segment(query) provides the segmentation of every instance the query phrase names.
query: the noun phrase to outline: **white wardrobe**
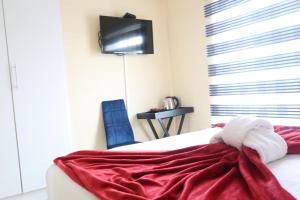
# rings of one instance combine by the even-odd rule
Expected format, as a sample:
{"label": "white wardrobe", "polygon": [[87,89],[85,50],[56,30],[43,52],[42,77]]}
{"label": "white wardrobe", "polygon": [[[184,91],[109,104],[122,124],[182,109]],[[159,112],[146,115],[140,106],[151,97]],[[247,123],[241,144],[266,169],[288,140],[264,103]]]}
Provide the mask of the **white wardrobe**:
{"label": "white wardrobe", "polygon": [[0,118],[0,199],[6,197],[38,189],[45,187],[45,177],[47,168],[52,164],[52,160],[56,157],[68,153],[70,149],[68,108],[67,104],[66,81],[64,65],[63,47],[60,12],[60,0],[0,0]]}

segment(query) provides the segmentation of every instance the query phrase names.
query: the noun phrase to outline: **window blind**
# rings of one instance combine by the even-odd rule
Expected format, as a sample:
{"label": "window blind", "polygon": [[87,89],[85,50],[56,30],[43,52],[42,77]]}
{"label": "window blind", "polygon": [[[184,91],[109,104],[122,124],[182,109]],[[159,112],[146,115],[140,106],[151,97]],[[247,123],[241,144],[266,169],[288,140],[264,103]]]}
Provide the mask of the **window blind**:
{"label": "window blind", "polygon": [[211,100],[211,107],[212,123],[227,122],[232,116],[239,115],[250,115],[266,118],[274,124],[281,125],[300,125],[300,0],[208,0],[205,4],[204,11],[206,19],[207,52],[208,60],[209,77],[210,83],[209,88]]}

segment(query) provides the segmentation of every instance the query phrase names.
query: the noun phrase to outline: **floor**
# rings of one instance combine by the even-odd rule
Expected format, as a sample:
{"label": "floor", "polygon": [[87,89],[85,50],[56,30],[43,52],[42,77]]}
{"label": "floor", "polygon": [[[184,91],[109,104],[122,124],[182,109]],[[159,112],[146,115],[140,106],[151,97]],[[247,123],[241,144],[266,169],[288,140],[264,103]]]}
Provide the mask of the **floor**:
{"label": "floor", "polygon": [[46,189],[40,189],[42,190],[32,191],[34,192],[25,193],[21,195],[18,195],[11,197],[3,199],[4,200],[47,200],[47,194]]}

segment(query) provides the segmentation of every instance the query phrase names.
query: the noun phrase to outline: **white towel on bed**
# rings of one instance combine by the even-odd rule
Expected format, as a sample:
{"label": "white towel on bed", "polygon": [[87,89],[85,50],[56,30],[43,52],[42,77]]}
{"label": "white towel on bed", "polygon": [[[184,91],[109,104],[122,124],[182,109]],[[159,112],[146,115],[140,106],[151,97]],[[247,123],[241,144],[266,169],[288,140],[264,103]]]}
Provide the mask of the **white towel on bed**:
{"label": "white towel on bed", "polygon": [[274,131],[272,124],[265,120],[260,118],[239,116],[231,120],[224,128],[221,132],[213,136],[209,143],[216,143],[223,142],[236,148],[240,150],[243,145],[247,146],[257,151],[261,158],[264,163],[268,163],[281,158],[287,154],[287,145],[285,141],[276,133]]}

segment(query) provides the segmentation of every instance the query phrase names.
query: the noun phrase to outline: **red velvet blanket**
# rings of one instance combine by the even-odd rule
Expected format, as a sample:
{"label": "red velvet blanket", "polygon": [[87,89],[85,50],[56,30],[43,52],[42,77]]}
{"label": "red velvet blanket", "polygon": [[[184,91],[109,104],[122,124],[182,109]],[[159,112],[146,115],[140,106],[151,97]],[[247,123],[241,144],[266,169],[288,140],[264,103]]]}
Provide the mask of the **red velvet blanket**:
{"label": "red velvet blanket", "polygon": [[[72,179],[80,185],[98,197],[103,200],[138,200],[153,199],[168,200],[225,199],[261,199],[265,200],[282,199],[296,199],[282,187],[264,163],[262,163],[257,153],[252,149],[245,147],[240,152],[235,148],[222,144],[207,144],[170,151],[156,152],[124,152],[102,151],[80,151],[55,159],[55,163]],[[289,153],[300,153],[300,128],[278,126],[274,129],[287,141],[289,149]]]}

